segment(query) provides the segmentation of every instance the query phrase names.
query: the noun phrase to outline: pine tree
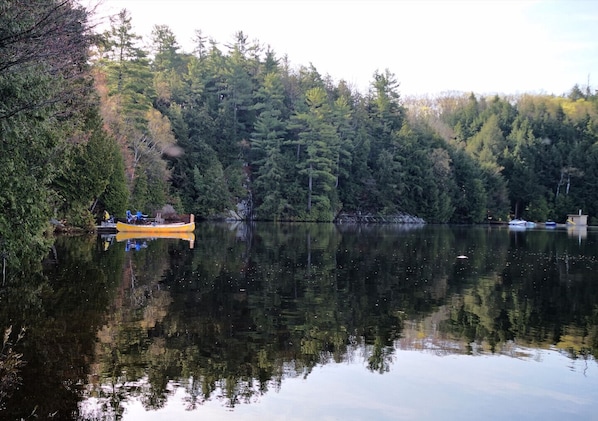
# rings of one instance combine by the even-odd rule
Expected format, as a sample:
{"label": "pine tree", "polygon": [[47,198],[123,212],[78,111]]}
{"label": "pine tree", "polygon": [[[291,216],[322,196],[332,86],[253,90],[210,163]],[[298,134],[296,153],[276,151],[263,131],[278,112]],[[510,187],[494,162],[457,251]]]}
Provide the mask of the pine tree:
{"label": "pine tree", "polygon": [[282,81],[277,73],[270,73],[265,76],[262,88],[257,92],[255,109],[259,112],[251,138],[251,163],[254,173],[254,193],[258,199],[256,211],[259,218],[279,219],[286,205],[284,200],[285,176],[283,166],[282,146],[284,142],[286,132],[285,125],[281,118],[281,110],[284,106],[283,102],[284,96]]}
{"label": "pine tree", "polygon": [[306,184],[306,218],[310,220],[332,220],[338,210],[338,197],[334,187],[336,182],[335,172],[339,146],[339,137],[334,127],[331,123],[331,111],[325,92],[322,88],[312,88],[306,94],[307,113],[297,113],[294,117],[295,127],[299,127],[298,143],[304,151],[297,162],[297,167]]}

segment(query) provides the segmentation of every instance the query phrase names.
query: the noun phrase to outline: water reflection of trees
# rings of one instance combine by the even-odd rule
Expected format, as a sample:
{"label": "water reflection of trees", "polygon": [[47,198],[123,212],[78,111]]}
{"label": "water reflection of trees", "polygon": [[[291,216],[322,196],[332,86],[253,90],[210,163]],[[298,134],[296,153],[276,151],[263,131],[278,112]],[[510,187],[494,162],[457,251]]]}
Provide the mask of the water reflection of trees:
{"label": "water reflection of trees", "polygon": [[[232,407],[281,388],[286,378],[307,377],[316,366],[360,357],[366,370],[383,373],[391,368],[395,348],[430,350],[439,354],[499,352],[519,356],[521,344],[537,348],[557,346],[573,358],[595,355],[598,348],[596,264],[591,236],[582,242],[557,232],[514,232],[484,228],[460,227],[335,226],[324,224],[242,226],[240,231],[227,225],[200,224],[194,250],[182,241],[150,241],[147,248],[125,253],[122,244],[114,244],[106,251],[83,239],[62,239],[57,245],[58,264],[49,265],[39,282],[13,284],[15,294],[39,288],[21,301],[11,294],[1,312],[3,319],[29,326],[24,352],[28,365],[24,370],[24,387],[12,403],[31,401],[41,405],[38,413],[49,414],[57,410],[80,419],[120,419],[126,401],[137,398],[148,410],[164,407],[175,385],[186,389],[185,404],[190,410],[212,399]],[[28,414],[14,410],[15,420]],[[84,396],[86,406],[76,406]]]}
{"label": "water reflection of trees", "polygon": [[9,273],[10,279],[1,289],[0,322],[3,326],[12,325],[14,331],[22,327],[26,328],[22,340],[14,347],[22,356],[23,366],[18,374],[21,379],[20,384],[1,405],[0,418],[7,420],[38,419],[72,419],[77,417],[79,403],[83,395],[82,385],[86,382],[90,363],[94,357],[93,346],[96,334],[103,322],[107,303],[113,300],[111,295],[115,288],[115,271],[120,272],[118,268],[123,257],[118,253],[108,253],[100,265],[95,256],[96,242],[94,237],[57,238],[53,249],[44,265],[44,271],[36,265],[25,264],[18,270],[12,268]]}
{"label": "water reflection of trees", "polygon": [[591,244],[582,246],[569,239],[555,241],[553,232],[542,232],[526,233],[511,233],[511,241],[500,271],[493,271],[475,278],[476,283],[464,287],[457,301],[453,302],[443,328],[457,339],[470,343],[476,343],[494,353],[498,347],[509,346],[509,341],[515,341],[519,344],[537,347],[556,346],[574,358],[592,355],[596,358],[598,349],[597,312],[598,285],[595,281],[596,259]]}
{"label": "water reflection of trees", "polygon": [[[392,298],[386,287],[378,294],[375,275],[359,261],[343,263],[335,251],[342,247],[342,236],[333,225],[276,225],[251,238],[211,225],[202,227],[205,231],[192,253],[175,247],[168,250],[169,267],[159,270],[155,267],[160,256],[152,253],[151,247],[129,256],[136,271],[137,286],[153,292],[141,310],[123,295],[116,303],[107,324],[99,335],[98,355],[100,379],[95,389],[106,402],[113,402],[112,394],[118,394],[115,388],[102,388],[106,383],[115,382],[130,395],[139,395],[141,391],[134,381],[146,379],[143,402],[149,408],[160,408],[166,400],[169,380],[180,382],[187,390],[187,405],[192,408],[210,399],[221,399],[228,407],[251,401],[270,390],[278,390],[284,378],[308,375],[315,366],[344,359],[358,347],[368,346],[367,368],[382,372],[389,369],[393,346],[401,331],[402,315],[397,306],[400,297]],[[352,281],[338,268],[346,265],[349,271],[364,271],[363,276],[357,274]],[[154,268],[141,262],[153,262]]]}
{"label": "water reflection of trees", "polygon": [[[543,347],[558,344],[573,356],[595,353],[595,289],[591,281],[572,285],[559,274],[566,259],[572,259],[567,244],[542,235],[529,236],[468,227],[452,229],[422,228],[413,231],[389,227],[339,227],[303,224],[299,225],[274,225],[240,234],[215,225],[205,225],[194,252],[170,249],[169,263],[158,280],[153,272],[153,285],[169,298],[148,305],[162,308],[159,320],[146,321],[146,315],[138,314],[135,326],[117,323],[122,348],[130,351],[131,340],[138,354],[131,358],[143,371],[131,379],[146,378],[150,389],[144,403],[149,408],[158,408],[166,401],[168,380],[180,382],[187,391],[187,404],[191,409],[210,399],[219,399],[229,406],[251,401],[270,390],[278,390],[286,377],[307,376],[316,365],[343,361],[360,349],[367,369],[381,373],[390,369],[394,347],[425,348],[461,353],[500,352],[513,354],[516,344]],[[114,371],[115,362],[100,352],[104,374]],[[469,259],[455,259],[464,253]],[[123,360],[117,372],[128,364]]]}

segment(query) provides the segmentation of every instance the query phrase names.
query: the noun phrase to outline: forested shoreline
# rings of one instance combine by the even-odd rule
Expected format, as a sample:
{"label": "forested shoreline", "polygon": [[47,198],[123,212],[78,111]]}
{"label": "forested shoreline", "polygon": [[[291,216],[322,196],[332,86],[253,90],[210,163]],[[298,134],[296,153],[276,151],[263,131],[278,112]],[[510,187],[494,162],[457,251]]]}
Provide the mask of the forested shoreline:
{"label": "forested shoreline", "polygon": [[568,214],[582,209],[594,223],[598,214],[598,152],[597,135],[598,93],[589,86],[574,85],[564,96],[527,94],[514,96],[453,93],[433,98],[402,98],[399,77],[389,70],[374,70],[369,91],[361,93],[344,81],[321,75],[313,65],[291,67],[290,60],[238,31],[230,42],[211,39],[197,29],[194,52],[183,52],[171,27],[156,25],[149,40],[142,40],[132,30],[133,17],[125,9],[111,19],[110,29],[100,35],[89,23],[92,13],[73,1],[6,1],[0,12],[0,232],[3,253],[13,262],[22,261],[29,251],[47,250],[53,220],[91,230],[104,210],[121,217],[127,208],[151,214],[169,204],[179,213],[192,213],[201,219],[234,217],[279,221],[333,221],[340,215],[409,215],[433,223],[481,223],[519,217],[537,221],[550,219],[563,222]]}

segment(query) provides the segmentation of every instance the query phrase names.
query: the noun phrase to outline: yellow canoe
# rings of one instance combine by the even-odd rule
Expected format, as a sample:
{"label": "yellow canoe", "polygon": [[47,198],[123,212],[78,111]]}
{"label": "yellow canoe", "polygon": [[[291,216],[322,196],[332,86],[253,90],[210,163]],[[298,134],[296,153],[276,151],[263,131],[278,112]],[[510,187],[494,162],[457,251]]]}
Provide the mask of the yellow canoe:
{"label": "yellow canoe", "polygon": [[158,224],[154,223],[150,224],[130,224],[121,222],[117,222],[116,229],[119,232],[131,232],[147,234],[152,237],[156,234],[163,233],[171,233],[192,232],[195,230],[194,215],[190,215],[190,223],[180,223]]}
{"label": "yellow canoe", "polygon": [[164,233],[170,233],[193,232],[195,229],[195,222],[187,223],[161,224],[153,224],[143,225],[129,224],[121,222],[117,222],[116,229],[119,232],[130,232],[150,234]]}

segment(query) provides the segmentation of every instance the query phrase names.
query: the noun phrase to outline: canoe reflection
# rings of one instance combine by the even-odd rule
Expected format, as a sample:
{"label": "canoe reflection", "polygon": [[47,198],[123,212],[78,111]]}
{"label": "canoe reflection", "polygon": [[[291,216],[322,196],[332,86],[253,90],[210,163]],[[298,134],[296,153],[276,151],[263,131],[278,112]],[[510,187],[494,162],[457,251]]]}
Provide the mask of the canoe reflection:
{"label": "canoe reflection", "polygon": [[138,250],[147,247],[147,242],[156,239],[179,239],[187,241],[190,243],[189,248],[194,248],[195,236],[193,232],[152,233],[150,236],[146,233],[132,232],[118,232],[115,236],[116,242],[126,242],[126,251],[133,250]]}

